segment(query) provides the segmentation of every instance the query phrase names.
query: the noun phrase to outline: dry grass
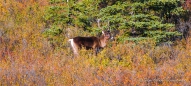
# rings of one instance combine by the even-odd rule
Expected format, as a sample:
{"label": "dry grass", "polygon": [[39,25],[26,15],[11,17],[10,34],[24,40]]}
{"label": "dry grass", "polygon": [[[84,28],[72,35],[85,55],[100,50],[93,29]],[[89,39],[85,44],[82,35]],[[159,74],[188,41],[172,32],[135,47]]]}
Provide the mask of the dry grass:
{"label": "dry grass", "polygon": [[[176,46],[161,46],[155,47],[151,41],[141,42],[143,43],[136,44],[129,42],[121,44],[114,43],[109,44],[113,46],[108,46],[99,53],[98,56],[94,56],[90,51],[81,50],[79,58],[73,58],[73,55],[69,46],[68,47],[67,39],[63,39],[59,46],[57,46],[54,50],[51,46],[50,42],[44,38],[41,32],[44,28],[44,25],[40,17],[43,15],[44,5],[38,8],[34,7],[40,3],[34,2],[29,3],[34,3],[26,6],[27,2],[22,4],[11,0],[4,6],[0,9],[9,14],[13,15],[6,15],[3,13],[0,14],[1,21],[0,32],[0,50],[0,85],[38,85],[42,86],[47,85],[65,86],[72,85],[81,85],[85,86],[94,85],[104,85],[108,86],[113,85],[191,85],[191,45],[191,39],[187,39],[187,44],[183,41],[179,41]],[[32,10],[32,16],[27,9],[29,5],[35,10]],[[14,12],[11,11],[7,8],[14,9]],[[46,4],[45,0],[41,2],[42,3]],[[36,5],[32,4],[36,3]]]}

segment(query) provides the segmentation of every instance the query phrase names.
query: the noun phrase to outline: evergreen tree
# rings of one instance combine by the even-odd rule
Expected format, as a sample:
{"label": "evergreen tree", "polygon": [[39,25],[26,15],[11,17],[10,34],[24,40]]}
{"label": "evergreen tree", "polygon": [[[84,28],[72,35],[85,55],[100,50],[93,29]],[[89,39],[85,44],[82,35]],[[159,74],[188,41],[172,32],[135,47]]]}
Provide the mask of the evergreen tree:
{"label": "evergreen tree", "polygon": [[176,36],[181,35],[181,33],[177,32],[174,27],[174,22],[169,22],[168,19],[169,19],[171,15],[179,15],[183,13],[184,13],[184,11],[181,6],[182,5],[179,5],[181,2],[177,0],[171,0],[173,1],[165,0],[155,0],[149,1],[145,0],[135,1],[131,0],[133,1],[118,2],[117,4],[111,6],[107,6],[106,8],[101,9],[100,16],[103,20],[109,20],[111,23],[111,27],[114,29],[118,28],[119,29],[123,29],[125,32],[125,34],[119,39],[124,40],[132,40],[136,41],[146,39],[154,39],[157,43],[171,40],[172,38]]}
{"label": "evergreen tree", "polygon": [[119,39],[120,40],[131,40],[135,41],[147,39],[155,40],[158,43],[167,41],[171,41],[173,37],[177,36],[182,34],[175,30],[175,22],[169,20],[173,17],[170,16],[178,15],[177,16],[182,14],[185,12],[181,6],[182,1],[176,0],[170,0],[172,1],[166,0],[122,0],[77,0],[50,0],[51,7],[47,8],[47,12],[44,18],[47,23],[47,27],[46,34],[55,36],[60,34],[64,32],[66,27],[71,26],[77,27],[79,28],[83,28],[83,30],[93,32],[100,30],[97,26],[96,20],[101,18],[102,28],[109,28],[113,30],[123,30],[124,32]]}

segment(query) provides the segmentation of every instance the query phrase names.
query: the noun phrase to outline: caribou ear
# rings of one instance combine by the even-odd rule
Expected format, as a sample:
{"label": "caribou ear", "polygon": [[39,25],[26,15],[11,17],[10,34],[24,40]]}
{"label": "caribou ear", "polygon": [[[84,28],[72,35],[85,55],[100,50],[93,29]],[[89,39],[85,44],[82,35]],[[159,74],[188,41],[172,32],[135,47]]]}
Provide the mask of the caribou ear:
{"label": "caribou ear", "polygon": [[103,34],[105,34],[103,30],[102,33]]}

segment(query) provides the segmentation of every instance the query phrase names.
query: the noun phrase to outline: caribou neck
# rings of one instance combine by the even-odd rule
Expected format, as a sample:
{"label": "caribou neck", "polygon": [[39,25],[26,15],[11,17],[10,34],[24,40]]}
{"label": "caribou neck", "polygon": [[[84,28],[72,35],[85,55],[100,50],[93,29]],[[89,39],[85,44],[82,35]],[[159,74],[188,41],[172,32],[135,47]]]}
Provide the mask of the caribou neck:
{"label": "caribou neck", "polygon": [[106,45],[107,39],[104,38],[104,36],[101,36],[99,39],[100,43],[100,47],[105,47]]}

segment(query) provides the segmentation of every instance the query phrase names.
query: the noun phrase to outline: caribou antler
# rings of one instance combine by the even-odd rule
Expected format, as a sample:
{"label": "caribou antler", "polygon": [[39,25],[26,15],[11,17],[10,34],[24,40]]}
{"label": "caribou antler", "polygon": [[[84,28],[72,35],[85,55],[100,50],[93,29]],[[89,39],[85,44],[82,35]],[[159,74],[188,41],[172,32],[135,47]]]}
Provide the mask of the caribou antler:
{"label": "caribou antler", "polygon": [[98,29],[99,27],[102,31],[103,30],[100,26],[100,23],[101,19],[97,19]]}

